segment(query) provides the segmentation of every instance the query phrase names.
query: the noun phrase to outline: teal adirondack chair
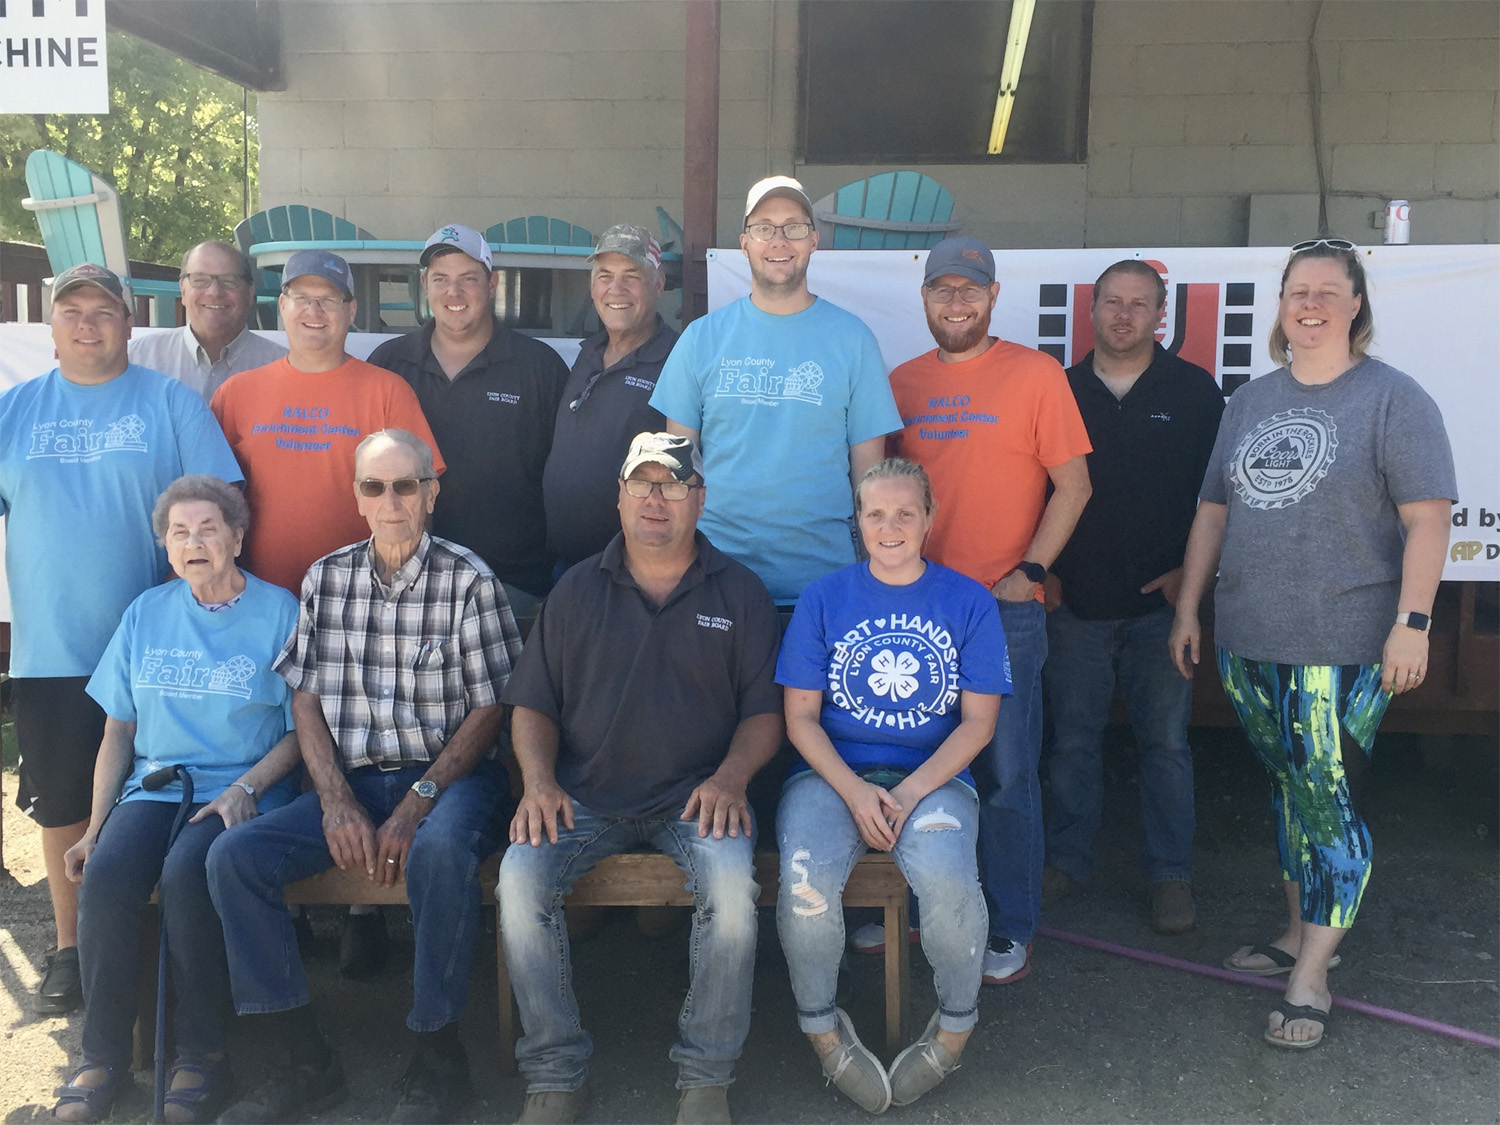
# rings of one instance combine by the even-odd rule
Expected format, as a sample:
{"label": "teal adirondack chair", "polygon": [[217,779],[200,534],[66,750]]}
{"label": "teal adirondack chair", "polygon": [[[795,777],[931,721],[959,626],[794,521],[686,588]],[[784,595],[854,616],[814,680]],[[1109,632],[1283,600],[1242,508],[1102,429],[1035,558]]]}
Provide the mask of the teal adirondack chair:
{"label": "teal adirondack chair", "polygon": [[36,214],[53,275],[86,261],[109,268],[129,284],[135,296],[154,298],[156,324],[175,325],[175,301],[181,296],[178,282],[130,278],[130,261],[121,218],[118,193],[112,184],[83,166],[53,151],[35,150],[26,158],[25,177],[30,195],[22,200],[22,206]]}
{"label": "teal adirondack chair", "polygon": [[485,239],[492,243],[567,246],[593,246],[596,240],[594,235],[585,229],[562,220],[545,216],[529,216],[495,224],[483,231]]}
{"label": "teal adirondack chair", "polygon": [[954,213],[954,197],[934,179],[916,172],[904,170],[883,173],[846,185],[814,203],[814,217],[820,236],[820,246],[826,249],[929,249],[962,226]]}
{"label": "teal adirondack chair", "polygon": [[[251,246],[266,242],[352,240],[373,239],[373,235],[345,219],[322,210],[301,205],[286,205],[255,212],[234,227],[235,244],[247,254]],[[281,286],[281,270],[277,268],[256,268],[256,315],[259,328],[271,329],[277,328],[277,300]]]}

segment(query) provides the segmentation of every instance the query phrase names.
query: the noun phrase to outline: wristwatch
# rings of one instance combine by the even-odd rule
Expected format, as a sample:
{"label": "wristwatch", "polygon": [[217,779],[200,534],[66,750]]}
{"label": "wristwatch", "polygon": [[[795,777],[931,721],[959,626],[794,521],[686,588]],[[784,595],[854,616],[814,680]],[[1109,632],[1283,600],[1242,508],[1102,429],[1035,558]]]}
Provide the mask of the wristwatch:
{"label": "wristwatch", "polygon": [[1419,631],[1426,632],[1430,630],[1431,620],[1429,615],[1413,611],[1405,611],[1397,614],[1395,620],[1397,624],[1405,625]]}
{"label": "wristwatch", "polygon": [[1016,568],[1028,578],[1034,584],[1041,584],[1046,580],[1047,568],[1038,563],[1027,561],[1021,561]]}
{"label": "wristwatch", "polygon": [[440,791],[437,783],[429,779],[424,778],[414,783],[411,788],[419,797],[434,801],[438,798]]}

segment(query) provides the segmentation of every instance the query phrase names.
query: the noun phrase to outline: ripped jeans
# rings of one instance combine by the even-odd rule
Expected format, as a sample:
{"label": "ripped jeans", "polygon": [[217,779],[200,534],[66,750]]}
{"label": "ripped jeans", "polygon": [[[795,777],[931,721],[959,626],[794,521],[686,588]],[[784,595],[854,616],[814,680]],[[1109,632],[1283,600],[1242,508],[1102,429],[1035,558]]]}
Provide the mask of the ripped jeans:
{"label": "ripped jeans", "polygon": [[[831,1031],[836,1027],[835,1004],[838,968],[846,940],[841,893],[854,864],[868,850],[842,797],[820,776],[811,770],[787,783],[779,808],[777,829],[781,868],[777,912],[778,931],[788,965],[801,1031],[810,1034]],[[988,916],[979,881],[976,856],[978,802],[972,790],[953,779],[917,803],[899,836],[892,856],[922,903],[921,947],[933,970],[941,1029],[954,1033],[966,1032],[976,1025],[982,963],[988,930]]]}

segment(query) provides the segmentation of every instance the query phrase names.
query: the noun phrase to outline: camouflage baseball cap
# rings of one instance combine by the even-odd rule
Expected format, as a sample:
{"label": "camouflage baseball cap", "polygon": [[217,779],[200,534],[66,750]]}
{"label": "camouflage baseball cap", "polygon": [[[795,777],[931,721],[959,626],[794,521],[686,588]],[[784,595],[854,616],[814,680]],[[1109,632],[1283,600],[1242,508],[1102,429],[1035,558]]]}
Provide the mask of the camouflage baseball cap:
{"label": "camouflage baseball cap", "polygon": [[643,227],[630,224],[618,224],[606,230],[599,238],[598,244],[587,260],[591,262],[602,255],[612,253],[624,255],[644,268],[659,272],[662,252],[658,240]]}

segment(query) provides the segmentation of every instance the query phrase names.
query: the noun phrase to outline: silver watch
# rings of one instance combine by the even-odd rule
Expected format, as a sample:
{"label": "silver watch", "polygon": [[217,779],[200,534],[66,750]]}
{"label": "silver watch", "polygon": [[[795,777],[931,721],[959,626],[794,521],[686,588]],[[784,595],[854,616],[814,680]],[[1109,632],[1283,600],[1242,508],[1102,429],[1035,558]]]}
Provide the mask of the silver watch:
{"label": "silver watch", "polygon": [[422,798],[435,801],[439,795],[439,788],[436,782],[425,778],[415,782],[410,789]]}

